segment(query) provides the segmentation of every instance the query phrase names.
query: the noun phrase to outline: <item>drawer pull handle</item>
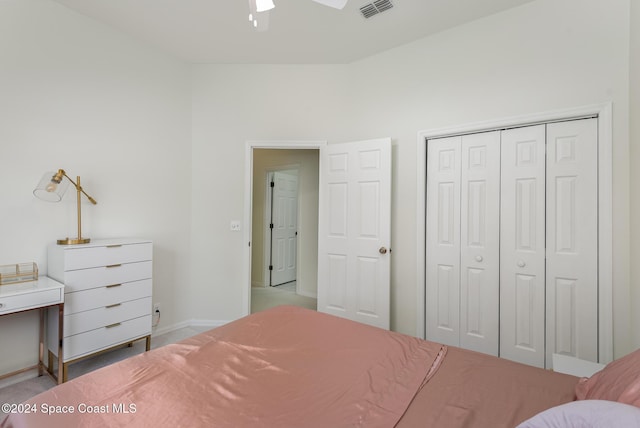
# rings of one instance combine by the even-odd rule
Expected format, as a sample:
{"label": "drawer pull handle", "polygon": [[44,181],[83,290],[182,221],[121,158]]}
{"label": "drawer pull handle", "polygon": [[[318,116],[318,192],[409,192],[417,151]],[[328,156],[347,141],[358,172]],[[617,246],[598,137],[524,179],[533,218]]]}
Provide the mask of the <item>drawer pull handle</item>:
{"label": "drawer pull handle", "polygon": [[0,303],[0,309],[4,307],[6,305],[4,303]]}
{"label": "drawer pull handle", "polygon": [[122,244],[115,244],[111,245],[107,245],[106,248],[117,248],[122,247]]}
{"label": "drawer pull handle", "polygon": [[106,325],[108,326],[104,327],[108,329],[116,327],[122,324],[119,321],[118,323],[110,324],[112,325]]}
{"label": "drawer pull handle", "polygon": [[121,303],[116,303],[118,304],[114,304],[106,306],[105,308],[108,308],[106,309],[117,307],[121,305]]}
{"label": "drawer pull handle", "polygon": [[113,265],[107,265],[106,268],[112,268],[119,267],[122,265],[120,264],[115,264]]}
{"label": "drawer pull handle", "polygon": [[123,284],[114,284],[106,286],[106,288],[112,288],[121,286]]}

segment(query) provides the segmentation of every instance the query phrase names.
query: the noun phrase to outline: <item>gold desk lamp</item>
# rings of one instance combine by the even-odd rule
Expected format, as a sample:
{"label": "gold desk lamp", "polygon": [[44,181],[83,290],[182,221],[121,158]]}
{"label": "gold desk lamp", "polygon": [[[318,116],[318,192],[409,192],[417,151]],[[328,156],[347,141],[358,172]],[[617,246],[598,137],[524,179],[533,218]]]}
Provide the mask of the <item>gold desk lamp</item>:
{"label": "gold desk lamp", "polygon": [[[84,194],[93,205],[97,204],[96,200],[94,199],[84,191],[80,183],[80,175],[75,182],[69,177],[63,169],[60,169],[56,172],[46,172],[43,176],[33,193],[37,198],[50,202],[59,202],[67,189],[70,181],[75,186],[77,193],[77,208],[78,238],[68,238],[57,240],[58,245],[84,244],[90,242],[90,238],[83,238],[81,230],[81,194]],[[62,180],[65,176],[69,181]]]}

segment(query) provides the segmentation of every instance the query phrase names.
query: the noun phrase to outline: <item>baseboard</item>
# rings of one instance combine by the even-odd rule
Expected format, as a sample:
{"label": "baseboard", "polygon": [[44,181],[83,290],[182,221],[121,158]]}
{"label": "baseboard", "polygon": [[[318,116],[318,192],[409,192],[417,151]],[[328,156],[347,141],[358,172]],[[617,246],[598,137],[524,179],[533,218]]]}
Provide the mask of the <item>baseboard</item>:
{"label": "baseboard", "polygon": [[197,327],[208,327],[213,328],[221,326],[231,321],[229,320],[206,320],[192,319],[166,326],[153,328],[152,337],[161,335],[169,333],[178,330],[182,328]]}
{"label": "baseboard", "polygon": [[303,296],[311,298],[317,299],[317,293],[314,293],[302,291],[297,291],[297,294]]}
{"label": "baseboard", "polygon": [[[38,372],[37,368],[33,368],[33,369],[8,377],[4,379],[0,380],[0,389],[28,380],[33,379],[38,377]],[[46,373],[42,376],[48,376]]]}
{"label": "baseboard", "polygon": [[203,320],[193,319],[189,321],[190,323],[190,327],[207,327],[214,328],[219,327],[228,323],[232,321],[228,320]]}
{"label": "baseboard", "polygon": [[189,321],[187,320],[188,321],[184,321],[167,326],[157,327],[153,327],[152,332],[152,337],[161,335],[172,332],[179,329],[184,328],[190,327]]}

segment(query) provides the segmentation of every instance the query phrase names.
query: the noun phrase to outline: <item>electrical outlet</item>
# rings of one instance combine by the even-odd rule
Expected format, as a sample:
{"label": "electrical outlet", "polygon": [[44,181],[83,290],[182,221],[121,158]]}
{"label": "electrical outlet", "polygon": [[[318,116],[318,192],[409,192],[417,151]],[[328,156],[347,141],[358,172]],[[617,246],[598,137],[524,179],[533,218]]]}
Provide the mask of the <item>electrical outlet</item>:
{"label": "electrical outlet", "polygon": [[240,231],[241,229],[241,222],[238,220],[232,220],[230,224],[230,230],[233,231]]}
{"label": "electrical outlet", "polygon": [[153,313],[156,314],[160,312],[160,303],[154,303],[153,308]]}

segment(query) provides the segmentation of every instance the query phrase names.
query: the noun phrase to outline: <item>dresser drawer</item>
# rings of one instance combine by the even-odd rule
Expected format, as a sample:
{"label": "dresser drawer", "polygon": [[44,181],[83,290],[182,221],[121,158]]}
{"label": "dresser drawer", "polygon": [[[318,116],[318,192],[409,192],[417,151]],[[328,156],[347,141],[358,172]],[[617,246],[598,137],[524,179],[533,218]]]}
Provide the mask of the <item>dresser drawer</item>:
{"label": "dresser drawer", "polygon": [[68,315],[64,315],[64,338],[74,335],[128,320],[141,317],[150,314],[152,309],[151,297],[141,298],[142,299],[133,300],[106,306],[91,310]]}
{"label": "dresser drawer", "polygon": [[65,296],[65,314],[71,314],[86,311],[128,301],[150,296],[152,295],[152,279],[146,279],[144,280],[124,283],[114,286],[106,286],[85,290],[68,293]]}
{"label": "dresser drawer", "polygon": [[41,306],[52,305],[63,301],[63,288],[58,288],[60,289],[47,290],[4,297],[0,297],[0,314],[15,312],[29,309]]}
{"label": "dresser drawer", "polygon": [[144,261],[146,262],[130,263],[109,267],[101,267],[65,272],[64,277],[65,290],[67,293],[111,285],[151,278],[152,276],[152,261]]}
{"label": "dresser drawer", "polygon": [[66,249],[64,256],[64,269],[65,271],[128,263],[152,260],[152,243],[146,241],[145,243],[108,245],[91,247]]}
{"label": "dresser drawer", "polygon": [[127,341],[146,336],[151,334],[151,314],[145,316],[122,322],[115,326],[99,328],[69,337],[64,339],[64,362],[68,361],[103,350],[121,343],[126,343]]}

